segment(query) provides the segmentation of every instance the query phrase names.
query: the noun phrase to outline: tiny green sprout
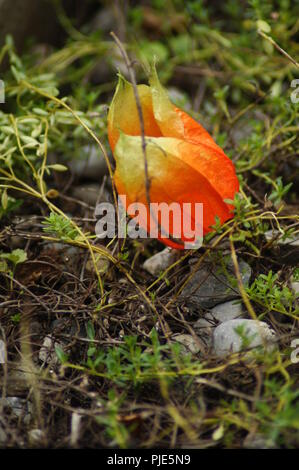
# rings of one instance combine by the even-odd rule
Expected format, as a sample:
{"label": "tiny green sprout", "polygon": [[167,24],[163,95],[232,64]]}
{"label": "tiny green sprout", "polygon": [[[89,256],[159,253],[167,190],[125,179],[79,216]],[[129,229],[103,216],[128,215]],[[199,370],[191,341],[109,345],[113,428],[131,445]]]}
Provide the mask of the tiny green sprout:
{"label": "tiny green sprout", "polygon": [[86,332],[88,337],[90,341],[93,341],[95,338],[95,331],[93,323],[89,320],[86,326]]}
{"label": "tiny green sprout", "polygon": [[71,221],[67,218],[53,212],[51,212],[49,217],[45,218],[45,220],[41,223],[44,225],[43,230],[48,233],[51,233],[55,235],[63,241],[74,240],[78,238],[78,233],[76,229],[72,226]]}
{"label": "tiny green sprout", "polygon": [[215,223],[212,227],[213,231],[214,231],[218,234],[220,234],[222,231],[222,225],[219,217],[216,214],[215,219]]}
{"label": "tiny green sprout", "polygon": [[11,321],[15,324],[19,324],[21,320],[21,313],[18,313],[11,316]]}
{"label": "tiny green sprout", "polygon": [[27,260],[27,254],[24,250],[20,249],[16,249],[9,253],[0,253],[0,258],[6,260],[13,265],[13,269],[15,269],[18,264],[23,263]]}
{"label": "tiny green sprout", "polygon": [[55,346],[55,351],[58,358],[62,365],[68,362],[68,356],[63,350],[60,346],[56,345]]}
{"label": "tiny green sprout", "polygon": [[269,196],[269,200],[272,201],[275,206],[277,206],[281,203],[283,199],[292,187],[293,183],[291,182],[284,186],[283,182],[282,181],[282,177],[278,177],[275,182],[273,182],[274,189],[273,190]]}
{"label": "tiny green sprout", "polygon": [[118,256],[120,257],[118,258],[122,261],[124,261],[128,260],[130,254],[129,251],[123,251],[125,252],[120,252]]}

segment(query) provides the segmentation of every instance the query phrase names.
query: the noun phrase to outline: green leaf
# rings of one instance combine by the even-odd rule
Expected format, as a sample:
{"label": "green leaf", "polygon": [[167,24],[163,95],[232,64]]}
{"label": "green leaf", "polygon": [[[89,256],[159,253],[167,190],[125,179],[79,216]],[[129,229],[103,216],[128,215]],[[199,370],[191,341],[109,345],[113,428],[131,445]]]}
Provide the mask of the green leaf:
{"label": "green leaf", "polygon": [[214,441],[218,441],[218,440],[222,439],[222,438],[224,434],[224,427],[222,423],[213,433],[212,438]]}
{"label": "green leaf", "polygon": [[49,168],[59,172],[63,172],[68,170],[69,169],[65,166],[61,164],[52,164],[54,165],[50,165],[46,168]]}
{"label": "green leaf", "polygon": [[9,270],[7,264],[5,260],[1,260],[0,258],[0,273],[3,272],[3,273],[7,273]]}
{"label": "green leaf", "polygon": [[57,356],[59,360],[62,364],[66,363],[68,360],[68,356],[63,350],[60,346],[56,345],[55,346],[55,351]]}
{"label": "green leaf", "polygon": [[5,188],[4,190],[1,197],[1,203],[4,210],[6,210],[8,205],[8,200],[7,191]]}
{"label": "green leaf", "polygon": [[262,20],[258,20],[257,22],[257,26],[258,30],[259,30],[265,33],[270,33],[271,31],[271,27],[266,21]]}
{"label": "green leaf", "polygon": [[35,139],[29,136],[25,135],[21,135],[20,138],[26,145],[28,147],[34,147],[39,146],[39,142]]}
{"label": "green leaf", "polygon": [[21,318],[21,313],[16,313],[18,314],[15,314],[11,316],[11,320],[14,324],[18,324],[20,322]]}
{"label": "green leaf", "polygon": [[94,340],[95,338],[95,332],[93,323],[90,321],[89,320],[86,326],[86,329],[87,335],[90,340]]}
{"label": "green leaf", "polygon": [[10,253],[6,253],[0,254],[0,258],[5,259],[6,259],[12,263],[15,267],[18,264],[25,262],[27,259],[27,254],[24,250],[20,249],[15,249]]}

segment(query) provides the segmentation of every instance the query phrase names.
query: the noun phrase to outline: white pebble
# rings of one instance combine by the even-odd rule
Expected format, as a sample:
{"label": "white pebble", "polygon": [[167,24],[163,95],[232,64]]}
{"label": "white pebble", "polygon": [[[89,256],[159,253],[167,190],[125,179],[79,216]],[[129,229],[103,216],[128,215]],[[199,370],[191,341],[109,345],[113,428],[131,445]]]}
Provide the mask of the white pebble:
{"label": "white pebble", "polygon": [[[250,349],[265,345],[268,351],[273,350],[273,343],[276,336],[274,331],[269,327],[267,323],[248,319],[234,319],[223,323],[216,327],[213,333],[213,351],[218,357],[223,357],[231,353],[239,352],[243,349]],[[242,335],[235,330],[243,328]],[[245,335],[246,340],[243,339]]]}

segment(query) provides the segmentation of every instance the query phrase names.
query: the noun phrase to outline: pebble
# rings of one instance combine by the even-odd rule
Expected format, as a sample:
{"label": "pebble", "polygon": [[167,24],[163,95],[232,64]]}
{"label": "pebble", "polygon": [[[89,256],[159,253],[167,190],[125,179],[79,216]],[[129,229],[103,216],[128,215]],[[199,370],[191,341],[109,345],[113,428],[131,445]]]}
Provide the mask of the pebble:
{"label": "pebble", "polygon": [[91,184],[86,184],[78,185],[73,188],[71,193],[72,197],[92,207],[94,207],[96,204],[98,200],[100,193],[100,185],[95,183]]}
{"label": "pebble", "polygon": [[214,320],[203,318],[202,317],[193,324],[193,328],[196,333],[200,339],[204,342],[205,346],[210,349],[212,345],[212,338],[213,332],[216,326],[215,320]]}
{"label": "pebble", "polygon": [[192,335],[186,334],[178,334],[180,335],[172,336],[174,337],[172,339],[176,342],[180,343],[184,348],[183,353],[187,353],[191,352],[193,354],[197,354],[200,350],[199,340],[196,340]]}
{"label": "pebble", "polygon": [[271,230],[266,231],[264,235],[267,241],[275,240],[275,242],[281,245],[290,245],[294,247],[299,247],[299,236],[298,234],[293,236],[294,237],[289,237],[283,238],[283,234],[280,231],[276,230]]}
{"label": "pebble", "polygon": [[28,432],[28,438],[31,445],[36,445],[41,443],[45,438],[45,434],[41,429],[35,428],[37,429],[33,429]]}
{"label": "pebble", "polygon": [[[211,308],[220,303],[239,297],[239,293],[233,265],[232,261],[230,260],[226,268],[229,276],[232,276],[235,282],[233,286],[231,281],[220,269],[219,265],[215,266],[207,263],[201,266],[198,271],[194,274],[181,293],[179,299],[184,301],[190,309],[199,308]],[[243,284],[248,286],[251,275],[251,268],[247,263],[242,260],[239,260],[239,267]]]}
{"label": "pebble", "polygon": [[231,353],[239,352],[243,349],[243,341],[240,335],[235,330],[238,328],[243,327],[244,334],[246,334],[247,338],[251,339],[250,343],[245,346],[245,349],[261,346],[266,342],[266,349],[269,351],[273,350],[274,345],[273,343],[276,337],[275,332],[264,322],[260,322],[250,319],[234,319],[222,323],[214,329],[213,336],[213,351],[218,357],[223,357]]}
{"label": "pebble", "polygon": [[87,145],[82,148],[82,158],[78,159],[78,158],[71,160],[68,164],[69,168],[75,176],[81,179],[89,179],[95,181],[99,181],[101,177],[108,173],[107,165],[103,155],[102,154],[100,148],[95,145]]}
{"label": "pebble", "polygon": [[55,348],[56,347],[58,347],[62,348],[62,345],[58,342],[55,341],[51,335],[47,335],[44,339],[41,347],[39,353],[39,360],[44,363],[53,366],[59,364],[59,360],[56,353]]}
{"label": "pebble", "polygon": [[9,243],[10,241],[10,246],[11,250],[18,249],[18,248],[22,249],[24,248],[26,244],[26,240],[22,237],[17,235],[12,235],[10,238]]}
{"label": "pebble", "polygon": [[[105,274],[109,269],[111,265],[111,263],[108,257],[110,254],[109,250],[106,250],[105,247],[100,247],[105,251],[107,251],[107,257],[103,254],[95,254],[95,263],[98,270],[100,274]],[[88,260],[87,260],[85,268],[87,272],[91,273],[95,273],[95,268],[93,260],[91,256],[89,256]]]}
{"label": "pebble", "polygon": [[211,318],[215,319],[219,322],[222,323],[236,318],[240,318],[243,314],[242,309],[242,304],[239,302],[235,300],[231,301],[229,301],[219,304],[212,308],[210,312],[206,315],[206,318]]}
{"label": "pebble", "polygon": [[10,396],[3,399],[1,399],[3,406],[11,410],[15,417],[20,418],[20,416],[25,424],[29,424],[32,418],[33,408],[32,403],[26,399],[14,396]]}
{"label": "pebble", "polygon": [[[62,335],[67,338],[62,342],[67,346],[70,340],[66,337],[74,338],[75,336],[81,338],[86,338],[86,330],[84,325],[79,326],[75,320],[69,318],[67,313],[66,318],[59,318],[55,320],[51,323],[50,330],[55,336]],[[62,347],[62,343],[59,343],[59,346]]]}
{"label": "pebble", "polygon": [[60,253],[61,252],[66,255],[71,256],[77,255],[82,253],[83,251],[79,248],[75,246],[70,246],[70,245],[58,242],[48,242],[50,243],[45,243],[43,247],[43,251],[54,250]]}
{"label": "pebble", "polygon": [[42,254],[48,256],[52,257],[56,255],[56,254],[61,257],[61,265],[59,265],[65,269],[73,268],[74,269],[78,269],[79,260],[84,253],[84,249],[79,248],[79,247],[66,244],[58,242],[45,243],[43,247]]}
{"label": "pebble", "polygon": [[157,253],[151,257],[146,260],[143,264],[143,268],[148,272],[154,276],[158,276],[166,269],[173,264],[176,260],[178,255],[177,250],[172,249],[167,247],[162,251]]}
{"label": "pebble", "polygon": [[197,320],[193,325],[194,330],[198,333],[199,337],[203,339],[207,346],[210,346],[212,341],[212,336],[214,328],[216,327],[218,323],[223,323],[227,321],[242,317],[243,313],[241,303],[236,303],[236,299],[232,301],[228,301],[224,303],[219,304],[214,307],[202,317]]}
{"label": "pebble", "polygon": [[275,257],[278,258],[279,263],[297,267],[299,262],[299,234],[295,234],[290,237],[284,239],[283,235],[280,231],[276,230],[269,230],[265,233],[265,237],[268,242],[273,241],[270,248],[275,251]]}
{"label": "pebble", "polygon": [[7,377],[6,391],[7,395],[24,395],[24,393],[28,393],[28,388],[29,388],[28,384],[26,371],[24,370],[24,366],[20,363],[10,363],[9,369]]}
{"label": "pebble", "polygon": [[92,32],[100,31],[103,33],[108,33],[112,30],[114,30],[115,24],[115,15],[113,11],[113,5],[108,5],[110,6],[102,6],[97,13],[95,13],[90,23],[89,28]]}

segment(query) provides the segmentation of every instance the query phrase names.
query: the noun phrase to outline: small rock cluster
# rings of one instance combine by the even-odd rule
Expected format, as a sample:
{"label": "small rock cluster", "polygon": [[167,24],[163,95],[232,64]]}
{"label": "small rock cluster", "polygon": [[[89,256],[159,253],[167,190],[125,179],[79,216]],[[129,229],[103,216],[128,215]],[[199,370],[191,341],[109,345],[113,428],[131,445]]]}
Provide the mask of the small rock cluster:
{"label": "small rock cluster", "polygon": [[[263,347],[268,351],[273,349],[276,336],[274,332],[267,323],[251,319],[246,319],[240,299],[240,295],[236,281],[233,264],[231,260],[226,265],[226,274],[217,266],[206,263],[201,266],[193,275],[184,287],[179,298],[194,313],[204,310],[208,310],[203,317],[199,318],[192,326],[198,338],[188,334],[180,334],[173,337],[175,341],[181,343],[184,351],[196,354],[200,351],[200,344],[204,343],[216,356],[221,357],[247,349]],[[158,276],[176,260],[176,251],[168,247],[145,261],[143,268],[153,275]],[[239,267],[243,285],[248,286],[251,275],[251,268],[245,261],[239,260]]]}

